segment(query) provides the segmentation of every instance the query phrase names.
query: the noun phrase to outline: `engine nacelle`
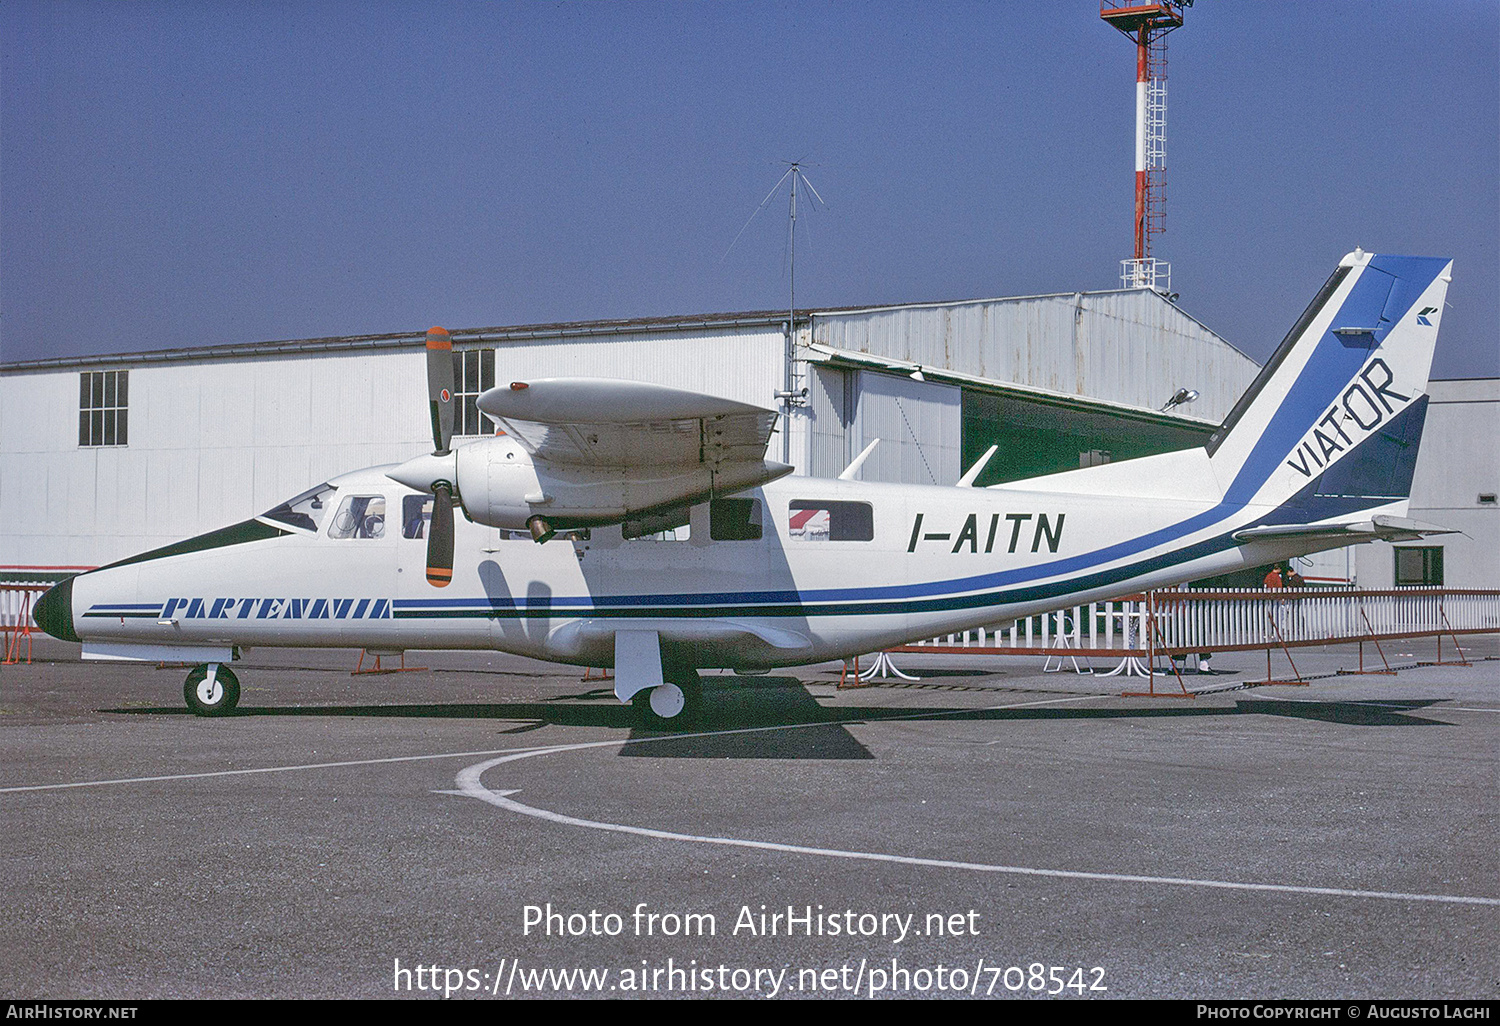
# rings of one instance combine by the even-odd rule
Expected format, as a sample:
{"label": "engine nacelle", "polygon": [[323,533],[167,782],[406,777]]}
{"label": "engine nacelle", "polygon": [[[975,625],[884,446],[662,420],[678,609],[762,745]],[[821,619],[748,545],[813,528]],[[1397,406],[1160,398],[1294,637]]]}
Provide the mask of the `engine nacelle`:
{"label": "engine nacelle", "polygon": [[767,460],[702,463],[686,467],[627,468],[556,464],[533,459],[517,442],[506,436],[482,439],[454,450],[456,486],[464,509],[474,521],[501,529],[526,530],[538,516],[553,528],[592,527],[619,523],[645,512],[686,505],[754,487],[790,473],[793,467]]}

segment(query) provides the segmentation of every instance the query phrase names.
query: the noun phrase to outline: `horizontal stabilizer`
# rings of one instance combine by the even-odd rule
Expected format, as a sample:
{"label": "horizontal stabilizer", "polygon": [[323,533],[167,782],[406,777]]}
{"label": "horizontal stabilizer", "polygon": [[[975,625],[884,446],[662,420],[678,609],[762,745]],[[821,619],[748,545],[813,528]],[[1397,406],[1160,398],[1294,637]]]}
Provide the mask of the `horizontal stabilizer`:
{"label": "horizontal stabilizer", "polygon": [[1309,540],[1319,538],[1338,539],[1352,544],[1367,541],[1409,541],[1432,535],[1458,533],[1453,530],[1401,517],[1375,514],[1370,520],[1346,523],[1322,524],[1292,524],[1255,527],[1236,532],[1233,536],[1236,541],[1243,542],[1285,539]]}

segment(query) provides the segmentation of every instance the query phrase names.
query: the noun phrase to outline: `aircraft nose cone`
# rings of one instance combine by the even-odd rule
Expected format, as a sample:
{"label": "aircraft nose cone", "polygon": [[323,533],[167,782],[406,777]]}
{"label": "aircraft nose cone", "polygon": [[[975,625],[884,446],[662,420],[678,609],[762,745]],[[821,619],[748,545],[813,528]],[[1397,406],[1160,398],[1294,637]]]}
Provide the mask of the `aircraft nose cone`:
{"label": "aircraft nose cone", "polygon": [[33,618],[40,627],[50,635],[64,641],[77,642],[81,641],[74,629],[72,602],[73,578],[70,577],[51,588],[36,603],[32,611]]}

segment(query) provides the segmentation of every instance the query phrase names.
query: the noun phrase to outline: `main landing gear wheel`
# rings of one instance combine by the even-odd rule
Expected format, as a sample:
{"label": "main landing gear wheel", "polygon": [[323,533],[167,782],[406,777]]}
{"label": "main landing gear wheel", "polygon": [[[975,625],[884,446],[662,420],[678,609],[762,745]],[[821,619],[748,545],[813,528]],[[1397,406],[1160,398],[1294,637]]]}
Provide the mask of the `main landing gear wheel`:
{"label": "main landing gear wheel", "polygon": [[226,714],[236,708],[239,697],[239,683],[236,676],[225,664],[199,664],[188,674],[184,687],[184,695],[187,706],[195,714],[201,716],[217,716]]}
{"label": "main landing gear wheel", "polygon": [[663,685],[636,693],[632,701],[643,728],[659,731],[673,731],[687,729],[697,722],[702,706],[702,689],[696,669],[670,671]]}

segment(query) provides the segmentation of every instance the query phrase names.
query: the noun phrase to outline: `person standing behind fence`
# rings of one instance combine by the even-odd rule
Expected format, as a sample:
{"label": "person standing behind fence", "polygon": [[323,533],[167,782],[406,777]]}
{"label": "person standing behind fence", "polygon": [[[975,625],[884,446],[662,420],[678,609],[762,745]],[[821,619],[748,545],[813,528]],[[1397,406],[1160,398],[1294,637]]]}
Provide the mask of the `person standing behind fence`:
{"label": "person standing behind fence", "polygon": [[[1295,628],[1300,638],[1305,632],[1304,612],[1300,596],[1293,596],[1290,603],[1291,607],[1291,623]],[[1306,587],[1306,581],[1290,562],[1287,566],[1286,579],[1286,588],[1291,589],[1302,589]]]}
{"label": "person standing behind fence", "polygon": [[[1274,623],[1277,631],[1284,639],[1293,623],[1300,624],[1300,610],[1296,608],[1297,602],[1282,598],[1276,601]],[[1285,568],[1281,565],[1274,565],[1264,579],[1263,584],[1267,590],[1283,591],[1287,586],[1297,586],[1288,583],[1293,580],[1300,583],[1301,579],[1288,563]]]}

